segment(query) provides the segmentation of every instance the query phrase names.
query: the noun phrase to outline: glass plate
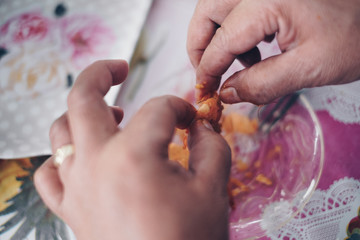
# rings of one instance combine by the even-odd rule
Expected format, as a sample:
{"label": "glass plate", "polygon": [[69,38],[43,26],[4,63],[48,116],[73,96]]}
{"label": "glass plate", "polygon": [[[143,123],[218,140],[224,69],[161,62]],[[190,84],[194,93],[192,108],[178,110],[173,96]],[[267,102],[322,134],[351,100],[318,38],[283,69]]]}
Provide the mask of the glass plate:
{"label": "glass plate", "polygon": [[[316,188],[320,178],[324,161],[324,143],[320,124],[311,106],[305,97],[301,94],[297,101],[280,121],[275,124],[269,133],[259,132],[255,134],[234,134],[232,147],[233,161],[231,173],[231,177],[240,181],[248,187],[233,198],[235,206],[230,210],[230,233],[231,239],[255,239],[263,236],[268,232],[276,231],[297,215],[307,202]],[[237,104],[224,109],[224,115],[234,112],[245,116],[251,116],[254,108],[251,104]],[[264,116],[260,107],[255,117],[261,120]],[[239,161],[242,163],[239,170]]]}

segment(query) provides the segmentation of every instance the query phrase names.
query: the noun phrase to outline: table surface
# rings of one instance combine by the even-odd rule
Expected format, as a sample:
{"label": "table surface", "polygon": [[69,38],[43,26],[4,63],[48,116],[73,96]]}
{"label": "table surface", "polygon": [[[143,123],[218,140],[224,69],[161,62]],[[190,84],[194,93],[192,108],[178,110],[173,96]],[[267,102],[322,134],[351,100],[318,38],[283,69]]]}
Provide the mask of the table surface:
{"label": "table surface", "polygon": [[[313,106],[322,128],[325,151],[324,167],[317,187],[310,200],[297,217],[277,231],[267,232],[265,236],[258,239],[294,239],[298,240],[345,239],[360,239],[349,225],[350,221],[360,227],[360,218],[359,214],[360,206],[360,113],[359,98],[360,84],[357,82],[338,87],[332,86],[306,90],[305,95]],[[151,97],[166,94],[168,89],[172,88],[172,83],[182,78],[186,79],[192,77],[192,68],[186,53],[186,41],[187,27],[195,7],[196,1],[192,0],[154,0],[148,16],[134,58],[142,61],[134,61],[133,69],[128,79],[121,88],[116,104],[124,108],[125,116],[122,124],[125,124],[136,110]],[[263,58],[280,53],[275,42],[269,45],[261,44],[259,45]],[[236,233],[231,233],[234,240]]]}

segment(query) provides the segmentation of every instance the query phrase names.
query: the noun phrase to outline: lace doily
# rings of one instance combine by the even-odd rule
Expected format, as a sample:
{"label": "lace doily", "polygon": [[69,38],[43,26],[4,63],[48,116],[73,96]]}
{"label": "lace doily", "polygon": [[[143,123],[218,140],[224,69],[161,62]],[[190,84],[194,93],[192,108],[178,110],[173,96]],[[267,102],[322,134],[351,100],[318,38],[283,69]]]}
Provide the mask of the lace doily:
{"label": "lace doily", "polygon": [[275,232],[267,232],[267,235],[273,239],[277,239],[286,240],[290,239],[303,240],[334,240],[347,238],[346,229],[347,225],[357,214],[358,209],[360,205],[360,181],[350,178],[344,178],[334,182],[327,191],[316,190],[310,200],[305,206],[301,212],[287,224],[279,230]]}
{"label": "lace doily", "polygon": [[308,89],[305,93],[315,110],[327,110],[332,117],[337,120],[344,123],[360,123],[360,80],[352,83],[341,85],[327,86],[310,89]]}

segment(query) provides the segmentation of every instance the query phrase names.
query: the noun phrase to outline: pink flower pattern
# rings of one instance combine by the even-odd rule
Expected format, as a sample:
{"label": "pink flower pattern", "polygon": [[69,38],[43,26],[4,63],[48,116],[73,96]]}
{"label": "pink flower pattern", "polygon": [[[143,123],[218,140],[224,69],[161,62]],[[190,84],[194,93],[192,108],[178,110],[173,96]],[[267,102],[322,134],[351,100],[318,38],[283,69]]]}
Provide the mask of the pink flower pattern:
{"label": "pink flower pattern", "polygon": [[21,44],[26,41],[30,41],[32,40],[36,41],[44,39],[50,30],[49,30],[52,24],[50,19],[43,16],[37,12],[28,12],[12,18],[10,19],[4,24],[0,27],[0,31],[2,42],[3,47],[7,47],[8,45],[17,44]]}
{"label": "pink flower pattern", "polygon": [[[107,57],[112,45],[115,40],[115,36],[111,28],[107,26],[101,18],[93,14],[74,14],[51,18],[44,15],[39,11],[30,11],[10,18],[2,25],[0,25],[0,48],[1,52],[0,71],[3,74],[0,80],[0,92],[12,95],[21,96],[37,96],[42,93],[42,88],[36,88],[41,82],[53,86],[55,81],[59,84],[59,76],[64,76],[75,75],[95,60]],[[57,76],[50,74],[44,74],[47,72],[55,72],[62,73]],[[68,79],[64,78],[62,86],[65,88],[68,87],[66,83]],[[17,71],[20,63],[22,71]],[[67,68],[66,73],[60,72]],[[33,75],[34,71],[40,74]],[[30,81],[28,75],[31,75]]]}
{"label": "pink flower pattern", "polygon": [[80,15],[66,17],[60,20],[60,24],[61,34],[63,38],[63,48],[70,48],[72,53],[71,56],[72,61],[76,66],[81,67],[88,64],[89,59],[96,57],[103,56],[108,53],[109,49],[109,42],[110,44],[115,41],[115,36],[112,32],[108,27],[104,25],[101,19],[92,15],[84,14]]}

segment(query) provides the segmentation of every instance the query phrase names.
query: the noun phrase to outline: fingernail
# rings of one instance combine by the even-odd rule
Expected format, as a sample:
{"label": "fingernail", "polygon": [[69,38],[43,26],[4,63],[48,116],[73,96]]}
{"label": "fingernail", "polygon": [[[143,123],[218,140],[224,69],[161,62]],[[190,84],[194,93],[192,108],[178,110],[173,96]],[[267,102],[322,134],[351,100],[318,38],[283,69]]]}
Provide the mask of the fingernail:
{"label": "fingernail", "polygon": [[203,125],[208,129],[212,131],[214,131],[213,127],[212,126],[207,120],[203,119],[202,122]]}
{"label": "fingernail", "polygon": [[236,103],[241,101],[240,97],[239,97],[235,88],[231,87],[227,87],[227,88],[222,89],[220,93],[221,94],[221,98],[225,100],[229,103]]}

